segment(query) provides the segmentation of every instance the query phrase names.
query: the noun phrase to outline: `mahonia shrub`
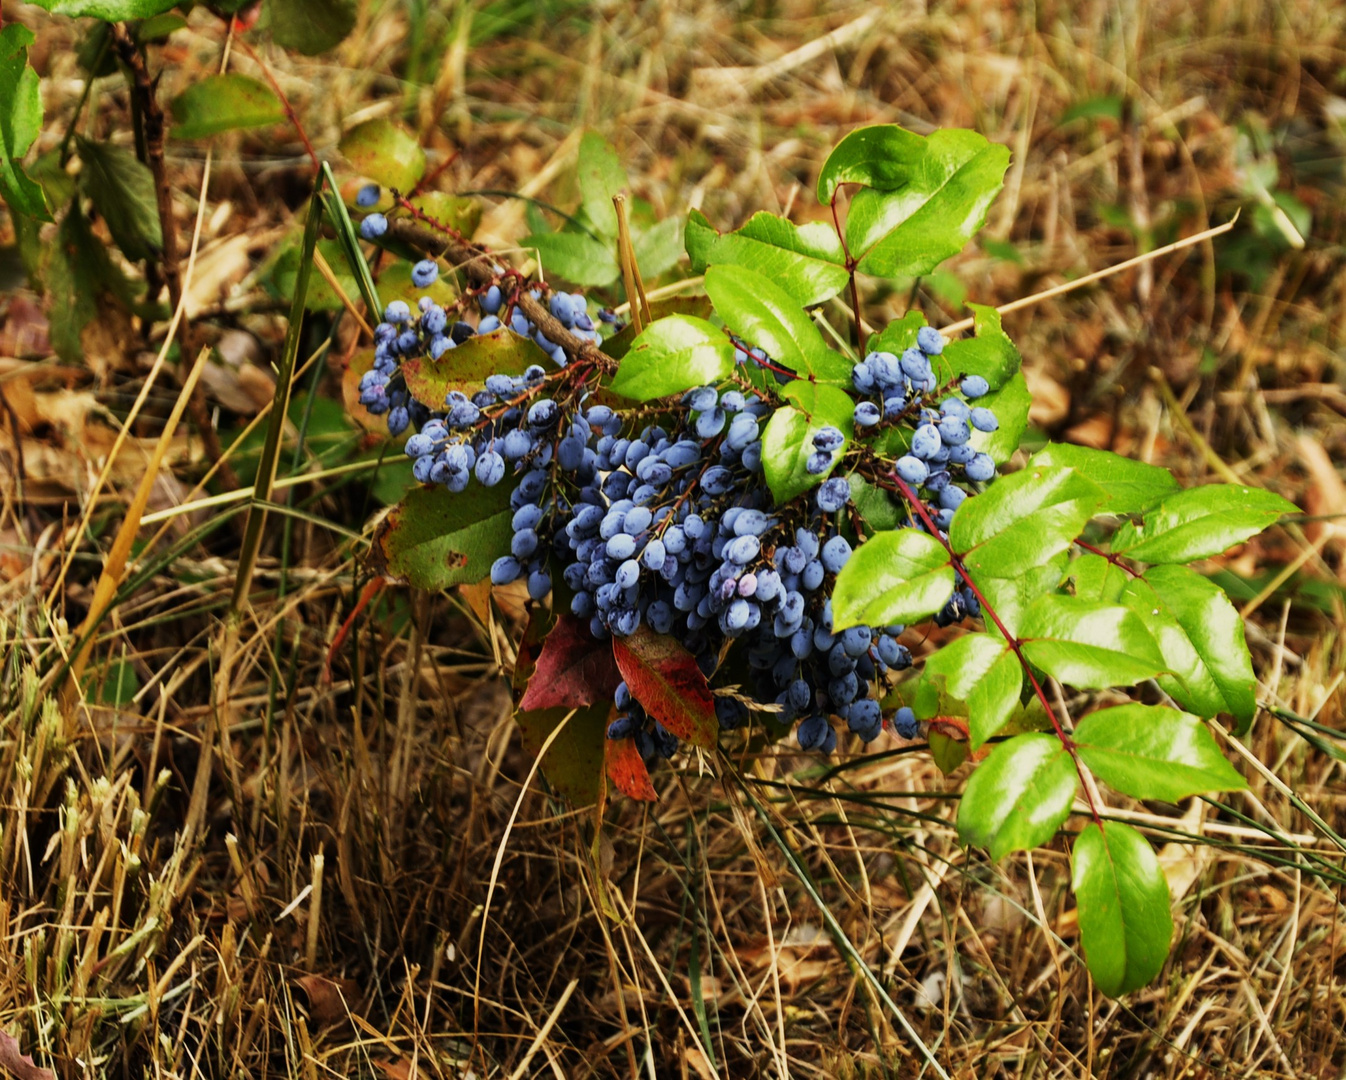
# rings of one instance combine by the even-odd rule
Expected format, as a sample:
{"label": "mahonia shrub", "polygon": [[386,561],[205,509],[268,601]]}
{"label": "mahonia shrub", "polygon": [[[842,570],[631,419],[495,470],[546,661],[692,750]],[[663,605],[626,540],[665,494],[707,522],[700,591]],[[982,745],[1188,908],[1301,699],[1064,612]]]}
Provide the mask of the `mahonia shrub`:
{"label": "mahonia shrub", "polygon": [[[842,295],[858,308],[858,276],[908,279],[930,272],[974,236],[1000,188],[1009,153],[972,131],[944,130],[924,138],[893,125],[851,133],[824,162],[816,193],[836,223],[799,225],[765,212],[723,234],[698,212],[686,221],[685,247],[706,294],[650,306],[630,285],[640,267],[612,209],[626,178],[602,139],[581,144],[581,211],[568,227],[529,240],[578,284],[611,284],[623,271],[636,298],[627,327],[589,298],[535,281],[453,233],[399,194],[366,183],[354,197],[363,238],[414,260],[412,286],[433,286],[447,250],[465,284],[454,300],[388,303],[353,392],[403,443],[419,486],[389,516],[375,541],[380,572],[427,589],[479,581],[523,584],[534,603],[514,675],[521,726],[533,750],[566,724],[542,765],[554,787],[585,803],[614,790],[636,800],[657,799],[649,770],[683,750],[713,750],[726,732],[745,727],[823,755],[889,738],[928,739],[944,770],[978,759],[957,811],[960,837],[996,858],[1051,841],[1082,792],[1091,819],[1072,842],[1073,881],[1086,960],[1100,989],[1115,996],[1148,983],[1166,960],[1172,931],[1168,890],[1152,846],[1132,827],[1106,818],[1094,779],[1131,798],[1168,801],[1244,787],[1204,722],[1225,713],[1244,731],[1255,713],[1254,676],[1241,622],[1222,589],[1188,566],[1249,538],[1296,507],[1266,490],[1216,484],[1183,491],[1167,470],[1094,449],[1049,443],[1012,470],[1031,404],[1018,353],[993,308],[972,305],[974,334],[949,341],[914,309],[855,348],[820,317],[820,305]],[[1095,707],[1070,723],[1051,682],[1081,694],[1157,686],[1150,700]],[[911,649],[932,625],[963,628],[914,663]],[[665,223],[643,225],[645,250],[666,248]]]}

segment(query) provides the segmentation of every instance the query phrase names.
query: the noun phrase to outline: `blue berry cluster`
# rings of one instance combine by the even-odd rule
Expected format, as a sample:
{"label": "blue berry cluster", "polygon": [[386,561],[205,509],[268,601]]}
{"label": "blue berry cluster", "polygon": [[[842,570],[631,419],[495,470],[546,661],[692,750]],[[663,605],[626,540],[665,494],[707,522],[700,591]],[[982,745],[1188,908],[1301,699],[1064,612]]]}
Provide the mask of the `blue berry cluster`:
{"label": "blue berry cluster", "polygon": [[[557,291],[550,296],[548,304],[551,314],[576,337],[596,343],[601,342],[601,336],[588,312],[585,296],[578,294],[569,294]],[[548,338],[516,307],[509,316],[509,328],[519,335],[531,338],[545,351],[558,366],[566,367],[568,359],[562,347]],[[504,302],[504,294],[499,285],[492,285],[482,294],[478,302],[485,315],[479,325],[479,333],[489,333],[504,325],[498,316]],[[532,296],[538,300],[541,294],[535,291]]]}

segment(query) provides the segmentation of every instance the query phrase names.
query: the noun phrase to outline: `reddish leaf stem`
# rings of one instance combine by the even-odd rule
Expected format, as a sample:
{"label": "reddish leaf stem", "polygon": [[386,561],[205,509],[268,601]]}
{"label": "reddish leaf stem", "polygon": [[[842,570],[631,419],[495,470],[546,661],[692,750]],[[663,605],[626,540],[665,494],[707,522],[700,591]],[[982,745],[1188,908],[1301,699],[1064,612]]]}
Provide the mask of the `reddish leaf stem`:
{"label": "reddish leaf stem", "polygon": [[1080,548],[1104,558],[1110,563],[1122,570],[1134,578],[1140,578],[1142,574],[1121,561],[1122,557],[1116,554],[1104,551],[1078,538],[1075,542]]}

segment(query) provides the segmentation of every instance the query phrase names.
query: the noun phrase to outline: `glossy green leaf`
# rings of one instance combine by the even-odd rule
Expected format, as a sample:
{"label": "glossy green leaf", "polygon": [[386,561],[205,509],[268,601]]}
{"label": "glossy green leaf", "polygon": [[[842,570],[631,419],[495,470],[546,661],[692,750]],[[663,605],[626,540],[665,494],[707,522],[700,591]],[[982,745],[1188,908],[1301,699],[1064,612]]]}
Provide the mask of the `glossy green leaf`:
{"label": "glossy green leaf", "polygon": [[998,419],[999,427],[993,432],[972,431],[970,443],[974,450],[986,453],[999,465],[1009,461],[1017,449],[1028,426],[1032,399],[1025,377],[1019,370],[1002,387],[979,400],[974,404],[990,409]]}
{"label": "glossy green leaf", "polygon": [[708,264],[707,259],[712,248],[720,235],[702,211],[693,208],[689,213],[684,232],[684,245],[690,261],[691,268],[694,273],[703,273]]}
{"label": "glossy green leaf", "polygon": [[948,694],[967,703],[971,747],[975,749],[1000,730],[1016,707],[1023,684],[1022,668],[1016,656],[1000,636],[983,633],[969,633],[945,646],[927,658],[923,672],[926,678],[942,677]]}
{"label": "glossy green leaf", "polygon": [[829,205],[838,186],[842,184],[859,184],[886,191],[904,187],[909,183],[914,165],[926,154],[927,139],[896,125],[872,125],[855,130],[842,139],[827,157],[820,173],[817,188],[818,200]]}
{"label": "glossy green leaf", "polygon": [[1098,484],[1109,496],[1106,513],[1127,514],[1143,512],[1179,489],[1178,482],[1168,469],[1128,459],[1107,451],[1067,444],[1050,443],[1030,458],[1030,465],[1072,467]]}
{"label": "glossy green leaf", "polygon": [[594,131],[587,131],[581,138],[578,154],[577,179],[581,195],[581,204],[588,221],[603,236],[615,242],[618,230],[616,210],[612,200],[627,187],[628,179],[617,153],[602,135]]}
{"label": "glossy green leaf", "polygon": [[156,255],[162,246],[162,234],[153,175],[148,167],[138,160],[129,149],[107,143],[98,143],[76,136],[76,144],[83,167],[80,174],[80,183],[105,221],[114,241],[129,260],[137,261]]}
{"label": "glossy green leaf", "polygon": [[[671,315],[686,315],[705,320],[714,313],[709,300],[706,296],[675,296],[650,302],[652,321],[656,321]],[[626,355],[637,336],[634,323],[628,323],[625,327],[603,341],[600,347],[604,353],[615,359],[621,359]]]}
{"label": "glossy green leaf", "polygon": [[617,281],[620,271],[613,249],[584,232],[557,232],[530,235],[521,242],[522,247],[535,250],[544,274],[548,277],[556,277],[578,285],[599,288],[608,286]]}
{"label": "glossy green leaf", "polygon": [[1129,581],[1119,600],[1145,620],[1159,644],[1172,675],[1160,676],[1159,683],[1180,706],[1210,718],[1222,712],[1234,715],[1241,730],[1246,730],[1256,712],[1256,682],[1242,620],[1225,592],[1208,579],[1187,567],[1162,565],[1149,568],[1142,579]]}
{"label": "glossy green leaf", "polygon": [[682,257],[683,247],[682,223],[678,218],[670,217],[647,227],[632,227],[632,244],[636,262],[644,279],[651,279],[661,276],[675,266]]}
{"label": "glossy green leaf", "polygon": [[1103,781],[1121,793],[1140,799],[1156,799],[1175,803],[1194,794],[1246,789],[1247,783],[1225,758],[1207,728],[1197,716],[1169,708],[1134,703],[1095,711],[1079,721],[1073,736],[1083,762]]}
{"label": "glossy green leaf", "polygon": [[1061,682],[1079,689],[1097,689],[1132,685],[1167,670],[1166,662],[1144,622],[1130,608],[1061,595],[1049,595],[1040,597],[1025,613],[1019,633],[1025,658]]}
{"label": "glossy green leaf", "polygon": [[532,364],[548,364],[547,356],[536,343],[509,330],[503,328],[485,335],[478,335],[445,352],[436,360],[427,356],[404,361],[401,366],[408,390],[414,398],[431,410],[443,410],[448,392],[458,390],[470,396],[484,387],[486,378],[493,374],[520,375]]}
{"label": "glossy green leaf", "polygon": [[[1017,348],[1003,330],[1000,314],[994,307],[977,304],[968,304],[974,315],[975,337],[952,340],[932,363],[942,384],[955,376],[979,375],[986,379],[992,391],[1002,389],[1019,370],[1022,362]],[[984,401],[974,401],[973,405],[983,405]]]}
{"label": "glossy green leaf", "polygon": [[1069,468],[1028,468],[999,479],[980,495],[965,501],[955,514],[949,540],[978,581],[984,576],[1014,576],[1029,568],[1042,565],[1072,545],[1088,521],[1106,501],[1106,493],[1083,475]]}
{"label": "glossy green leaf", "polygon": [[905,350],[916,345],[917,335],[920,329],[928,324],[922,312],[914,308],[907,311],[901,318],[890,321],[880,333],[871,335],[866,347],[866,352],[885,351],[900,357]]}
{"label": "glossy green leaf", "polygon": [[72,17],[87,17],[113,22],[144,18],[159,14],[173,7],[178,0],[33,0],[37,5],[54,14]]}
{"label": "glossy green leaf", "polygon": [[938,540],[919,530],[904,528],[874,536],[857,548],[837,578],[832,598],[834,628],[837,632],[855,625],[877,626],[914,623],[938,611],[948,599],[954,588],[955,577],[948,553]]}
{"label": "glossy green leaf", "polygon": [[919,276],[931,271],[943,260],[958,253],[983,224],[989,207],[1000,188],[1009,160],[1009,149],[988,142],[983,136],[968,130],[942,129],[926,138],[925,152],[905,163],[905,171],[893,173],[892,190],[861,189],[851,202],[845,226],[847,246],[861,273],[884,277]]}
{"label": "glossy green leaf", "polygon": [[1177,492],[1163,499],[1158,506],[1146,513],[1141,524],[1124,526],[1114,537],[1113,550],[1145,563],[1187,563],[1216,555],[1260,532],[1286,514],[1299,512],[1294,504],[1269,491],[1235,485],[1213,484]]}
{"label": "glossy green leaf", "polygon": [[748,267],[769,278],[792,296],[798,305],[806,307],[820,303],[840,293],[849,281],[844,251],[834,229],[824,221],[797,225],[777,215],[763,211],[756,213],[740,230],[722,235],[713,232],[701,242],[695,257],[704,265],[734,264]]}
{"label": "glossy green leaf", "polygon": [[209,137],[226,131],[267,126],[282,122],[285,118],[283,106],[276,94],[265,83],[244,74],[228,73],[207,76],[193,83],[170,102],[170,107],[174,120],[170,133],[174,138],[190,140]]}
{"label": "glossy green leaf", "polygon": [[852,506],[864,524],[865,536],[897,528],[902,521],[903,515],[898,505],[887,491],[867,481],[855,471],[846,476],[850,489]]}
{"label": "glossy green leaf", "polygon": [[425,153],[415,138],[399,125],[387,118],[377,118],[357,124],[340,139],[339,148],[342,154],[358,173],[407,196],[424,175],[426,167]]}
{"label": "glossy green leaf", "polygon": [[807,459],[814,453],[813,438],[823,427],[832,426],[841,430],[848,444],[853,434],[853,403],[848,394],[833,385],[796,380],[783,387],[782,395],[789,404],[775,409],[762,435],[762,462],[766,479],[777,506],[823,482],[842,459],[846,446],[836,453],[829,468],[820,474],[810,474],[806,467]]}
{"label": "glossy green leaf", "polygon": [[19,23],[12,23],[0,29],[0,194],[13,212],[46,221],[51,220],[42,187],[25,173],[21,162],[42,127],[42,111],[37,73],[27,64],[27,48],[35,39],[31,31]]}
{"label": "glossy green leaf", "polygon": [[1073,584],[1072,592],[1075,596],[1107,603],[1122,602],[1121,597],[1131,579],[1131,575],[1111,561],[1101,556],[1086,552],[1069,563],[1067,576]]}
{"label": "glossy green leaf", "polygon": [[1076,840],[1072,854],[1072,887],[1076,895],[1079,924],[1086,962],[1094,981],[1105,994],[1115,997],[1145,985],[1159,973],[1168,955],[1173,928],[1167,883],[1152,847],[1136,830],[1120,822],[1104,821],[1102,828],[1091,822]]}
{"label": "glossy green leaf", "polygon": [[293,49],[306,55],[316,55],[334,48],[354,29],[357,17],[357,0],[265,0],[263,8],[263,24],[268,26],[275,42],[285,48]]}
{"label": "glossy green leaf", "polygon": [[693,387],[715,383],[728,377],[734,371],[734,346],[724,332],[705,320],[688,315],[674,315],[654,321],[637,337],[622,359],[610,388],[614,393],[638,401],[648,401],[679,393]]}
{"label": "glossy green leaf", "polygon": [[710,266],[705,275],[705,288],[720,316],[729,328],[751,344],[763,348],[773,361],[802,375],[812,375],[820,382],[846,386],[850,383],[851,362],[827,347],[818,328],[790,293],[757,271],[743,266]]}
{"label": "glossy green leaf", "polygon": [[392,509],[376,536],[376,546],[386,563],[386,572],[422,590],[437,591],[456,584],[475,583],[486,578],[495,559],[509,553],[513,534],[510,498],[514,484],[506,481],[490,489],[474,482],[463,492],[454,494],[441,485],[424,485],[411,491],[399,506]]}
{"label": "glossy green leaf", "polygon": [[1069,814],[1077,787],[1077,772],[1069,755],[1055,735],[1023,733],[997,746],[972,774],[960,801],[957,824],[961,841],[986,848],[994,860],[1016,850],[1030,850],[1050,840]]}
{"label": "glossy green leaf", "polygon": [[[1019,636],[1026,610],[1043,595],[1055,591],[1061,580],[1068,561],[1068,553],[1062,552],[1041,566],[1030,569],[1012,577],[979,576],[975,579],[988,608],[993,611],[1010,635]],[[983,615],[987,632],[999,633],[993,618],[984,610]]]}

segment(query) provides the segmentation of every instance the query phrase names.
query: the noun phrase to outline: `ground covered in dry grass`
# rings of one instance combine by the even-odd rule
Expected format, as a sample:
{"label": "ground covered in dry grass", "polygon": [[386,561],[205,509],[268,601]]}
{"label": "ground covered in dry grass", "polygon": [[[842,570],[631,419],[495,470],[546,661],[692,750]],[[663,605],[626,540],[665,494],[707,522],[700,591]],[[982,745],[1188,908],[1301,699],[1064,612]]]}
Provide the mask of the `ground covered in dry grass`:
{"label": "ground covered in dry grass", "polygon": [[[107,456],[165,331],[108,302],[83,334],[81,363],[55,358],[49,306],[3,263],[0,446],[0,1063],[27,1079],[9,1038],[61,1076],[918,1076],[922,1061],[834,943],[771,833],[798,853],[850,940],[951,1076],[1341,1077],[1346,1066],[1342,676],[1346,619],[1346,234],[1346,7],[1339,3],[1080,5],[892,4],[502,1],[463,4],[362,2],[358,31],[334,52],[310,61],[254,43],[231,54],[234,70],[275,75],[321,156],[359,119],[397,114],[419,131],[442,191],[485,192],[479,238],[506,249],[526,233],[530,205],[503,192],[571,206],[577,132],[597,128],[621,150],[638,195],[669,216],[697,207],[726,229],[760,208],[816,218],[812,181],[828,147],[862,122],[973,127],[1013,149],[1013,165],[982,239],[940,273],[867,305],[874,324],[918,303],[937,326],[963,318],[963,299],[1003,305],[1242,214],[1225,237],[1005,316],[1036,396],[1033,438],[1073,439],[1170,466],[1187,485],[1218,478],[1277,489],[1306,512],[1210,566],[1247,617],[1264,707],[1246,741],[1222,740],[1251,790],[1220,801],[1124,810],[1163,846],[1178,933],[1170,963],[1150,988],[1115,1002],[1094,992],[1079,956],[1064,845],[996,863],[958,846],[951,818],[963,775],[941,776],[922,747],[886,742],[823,764],[783,745],[735,757],[758,808],[696,759],[655,775],[662,799],[651,809],[610,805],[601,826],[547,793],[515,731],[508,688],[522,614],[511,597],[383,590],[328,657],[368,578],[365,559],[375,522],[407,480],[343,414],[340,374],[356,342],[351,320],[310,319],[281,475],[309,476],[278,489],[245,623],[220,667],[246,494],[259,447],[246,427],[268,407],[286,307],[267,287],[269,259],[293,237],[311,175],[302,142],[286,127],[168,148],[183,247],[203,210],[185,334],[216,351],[203,391],[227,466],[216,470],[196,422],[174,437],[112,615],[99,627],[82,701],[56,685],[110,542],[178,390],[164,374],[112,465]],[[59,144],[84,88],[78,25],[5,0],[3,13],[36,29],[48,149]],[[199,8],[161,51],[165,96],[220,65],[226,25]],[[88,133],[124,130],[127,96],[118,75],[94,82]]]}

